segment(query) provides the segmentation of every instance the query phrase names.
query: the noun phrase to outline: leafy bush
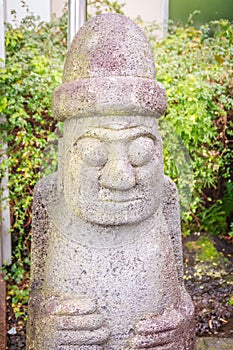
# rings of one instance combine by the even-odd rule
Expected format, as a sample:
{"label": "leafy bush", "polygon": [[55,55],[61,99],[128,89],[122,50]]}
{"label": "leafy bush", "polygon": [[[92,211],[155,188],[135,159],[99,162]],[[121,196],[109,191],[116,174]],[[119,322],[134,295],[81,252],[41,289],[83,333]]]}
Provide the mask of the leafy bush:
{"label": "leafy bush", "polygon": [[87,1],[88,5],[88,17],[90,17],[92,13],[96,15],[107,12],[111,12],[120,14],[124,15],[123,8],[126,5],[123,3],[119,3],[118,1],[100,0],[89,0]]}
{"label": "leafy bush", "polygon": [[161,121],[161,127],[164,138],[164,145],[166,172],[177,182],[183,196],[182,203],[185,207],[183,212],[184,228],[186,232],[192,228],[206,230],[213,234],[228,234],[233,220],[233,202],[229,200],[230,192],[232,200],[232,177],[233,155],[232,150],[233,118],[233,27],[231,23],[225,20],[212,22],[202,27],[198,30],[192,27],[180,28],[174,28],[164,41],[152,42],[153,49],[157,66],[157,79],[165,85],[167,91],[169,106],[167,114]]}
{"label": "leafy bush", "polygon": [[[1,69],[0,74],[0,112],[6,116],[6,122],[1,125],[2,137],[8,144],[8,156],[9,182],[11,217],[11,229],[13,245],[13,263],[8,269],[7,278],[10,284],[8,296],[11,300],[12,305],[16,318],[24,319],[28,295],[29,260],[32,200],[32,193],[34,185],[39,179],[40,175],[41,161],[47,141],[56,129],[56,124],[52,118],[50,105],[52,91],[61,81],[62,67],[66,50],[66,22],[64,17],[57,21],[46,24],[41,22],[37,25],[34,17],[29,17],[22,21],[19,27],[15,29],[8,25],[5,37],[6,51],[5,69]],[[4,173],[5,164],[1,165],[1,174]]]}

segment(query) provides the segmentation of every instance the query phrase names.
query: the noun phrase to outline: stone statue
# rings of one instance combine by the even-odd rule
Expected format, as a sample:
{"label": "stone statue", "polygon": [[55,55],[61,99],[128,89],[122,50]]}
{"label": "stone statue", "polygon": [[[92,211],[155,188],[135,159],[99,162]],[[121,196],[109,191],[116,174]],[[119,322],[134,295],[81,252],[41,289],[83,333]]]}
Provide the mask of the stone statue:
{"label": "stone statue", "polygon": [[59,146],[59,161],[58,172],[41,180],[35,188],[34,203],[31,280],[27,350],[124,350],[128,349],[195,350],[192,302],[184,287],[183,280],[182,254],[179,209],[176,187],[172,181],[164,175],[161,139],[158,132],[157,119],[166,111],[167,101],[164,87],[155,80],[155,70],[153,56],[146,38],[138,26],[126,17],[114,14],[106,14],[95,17],[84,25],[77,34],[68,53],[64,69],[63,84],[53,92],[53,110],[55,118],[64,121],[64,134]]}

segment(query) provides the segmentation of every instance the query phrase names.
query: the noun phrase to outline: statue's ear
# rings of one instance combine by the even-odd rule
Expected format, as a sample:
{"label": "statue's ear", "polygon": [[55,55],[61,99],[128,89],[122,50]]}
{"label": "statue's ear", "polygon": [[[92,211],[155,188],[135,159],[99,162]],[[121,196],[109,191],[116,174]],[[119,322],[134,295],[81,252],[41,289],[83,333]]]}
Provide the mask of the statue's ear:
{"label": "statue's ear", "polygon": [[63,191],[64,175],[64,159],[65,155],[64,148],[64,139],[62,138],[60,138],[58,142],[58,185],[57,183],[58,187],[57,188],[59,193],[61,193]]}

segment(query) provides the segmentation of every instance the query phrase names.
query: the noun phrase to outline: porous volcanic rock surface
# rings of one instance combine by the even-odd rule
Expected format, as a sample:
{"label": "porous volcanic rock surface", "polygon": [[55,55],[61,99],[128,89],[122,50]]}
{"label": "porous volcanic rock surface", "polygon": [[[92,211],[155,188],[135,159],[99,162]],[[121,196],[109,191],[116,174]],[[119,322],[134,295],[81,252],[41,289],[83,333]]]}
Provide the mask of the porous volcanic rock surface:
{"label": "porous volcanic rock surface", "polygon": [[[200,337],[211,337],[211,339],[205,338],[198,342],[198,350],[211,349],[211,345],[215,350],[220,349],[230,349],[231,341],[233,344],[233,307],[228,304],[229,299],[233,292],[233,243],[216,237],[210,237],[213,242],[217,250],[222,253],[224,257],[228,259],[229,263],[224,266],[224,270],[219,269],[219,267],[212,263],[206,263],[207,270],[211,270],[211,274],[206,274],[206,270],[197,272],[197,267],[194,252],[188,249],[188,242],[195,242],[199,236],[192,236],[185,239],[183,243],[184,251],[185,279],[186,286],[194,301],[196,313],[196,334]],[[26,342],[25,337],[26,331],[26,327],[19,329],[17,325],[17,321],[12,317],[12,311],[9,299],[7,308],[8,326],[8,330],[16,327],[17,333],[14,335],[7,334],[7,350],[20,350],[26,349]],[[224,340],[219,338],[228,338]]]}

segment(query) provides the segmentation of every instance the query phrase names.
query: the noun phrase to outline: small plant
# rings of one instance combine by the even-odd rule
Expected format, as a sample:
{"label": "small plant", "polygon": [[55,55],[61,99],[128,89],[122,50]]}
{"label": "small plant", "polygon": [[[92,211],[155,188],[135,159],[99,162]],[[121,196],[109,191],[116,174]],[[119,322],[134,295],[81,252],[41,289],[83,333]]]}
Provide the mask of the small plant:
{"label": "small plant", "polygon": [[123,8],[126,5],[123,3],[119,3],[118,1],[100,0],[88,0],[87,5],[88,5],[87,8],[89,17],[94,14],[95,15],[102,14],[100,13],[110,12],[117,13],[123,15],[124,15]]}
{"label": "small plant", "polygon": [[233,306],[233,295],[232,295],[229,300],[228,303],[230,306]]}

